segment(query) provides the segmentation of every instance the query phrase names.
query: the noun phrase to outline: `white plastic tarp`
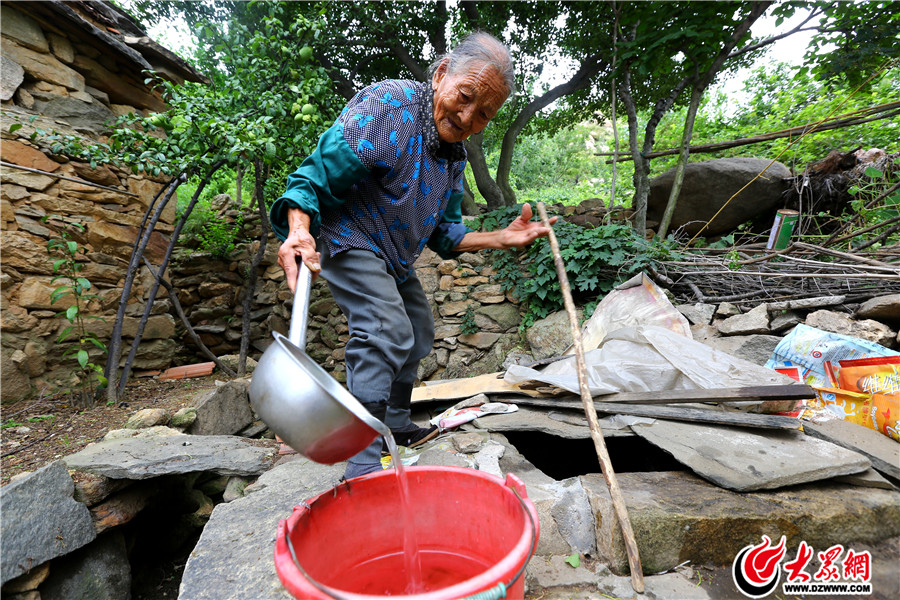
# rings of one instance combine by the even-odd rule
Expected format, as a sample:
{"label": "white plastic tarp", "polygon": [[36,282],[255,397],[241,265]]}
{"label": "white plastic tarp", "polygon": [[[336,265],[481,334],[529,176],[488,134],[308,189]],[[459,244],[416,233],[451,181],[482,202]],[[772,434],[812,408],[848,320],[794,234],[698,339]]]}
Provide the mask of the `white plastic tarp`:
{"label": "white plastic tarp", "polygon": [[[585,353],[588,386],[593,396],[619,392],[639,392],[671,390],[723,388],[768,385],[788,385],[796,382],[788,376],[725,353],[661,327],[649,325],[623,328],[608,334],[598,348]],[[577,394],[579,390],[575,356],[571,356],[551,364],[541,371],[514,365],[507,370],[504,379],[512,384],[532,380],[551,384]]]}

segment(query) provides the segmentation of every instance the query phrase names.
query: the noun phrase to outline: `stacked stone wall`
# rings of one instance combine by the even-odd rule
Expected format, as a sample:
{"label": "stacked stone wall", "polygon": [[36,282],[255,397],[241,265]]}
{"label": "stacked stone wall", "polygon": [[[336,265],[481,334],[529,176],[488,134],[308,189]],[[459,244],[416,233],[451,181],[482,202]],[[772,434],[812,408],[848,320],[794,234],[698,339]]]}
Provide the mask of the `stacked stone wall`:
{"label": "stacked stone wall", "polygon": [[[86,307],[86,314],[105,318],[91,325],[106,342],[114,322],[128,261],[145,212],[165,180],[136,174],[124,168],[101,166],[95,167],[52,152],[51,143],[36,130],[78,136],[87,144],[105,141],[113,117],[132,112],[165,108],[159,96],[141,83],[145,76],[132,58],[114,52],[98,36],[61,18],[53,21],[34,7],[40,3],[4,3],[2,8],[2,85],[0,89],[2,172],[0,235],[2,239],[2,274],[0,278],[2,325],[2,401],[6,402],[71,386],[72,358],[64,359],[55,339],[68,322],[57,314],[71,303],[65,298],[51,304],[51,291],[65,282],[53,282],[52,262],[47,250],[47,241],[60,235],[58,227],[42,218],[55,215],[84,227],[84,233],[73,238],[86,249],[78,259],[86,265],[83,273],[100,299]],[[168,299],[158,300],[135,363],[135,368],[162,368],[168,366],[178,345]],[[168,243],[175,218],[175,202],[170,202],[150,242],[147,257],[157,265]],[[138,275],[124,329],[128,345],[152,279],[144,267]],[[106,361],[98,349],[91,358],[100,365]]]}

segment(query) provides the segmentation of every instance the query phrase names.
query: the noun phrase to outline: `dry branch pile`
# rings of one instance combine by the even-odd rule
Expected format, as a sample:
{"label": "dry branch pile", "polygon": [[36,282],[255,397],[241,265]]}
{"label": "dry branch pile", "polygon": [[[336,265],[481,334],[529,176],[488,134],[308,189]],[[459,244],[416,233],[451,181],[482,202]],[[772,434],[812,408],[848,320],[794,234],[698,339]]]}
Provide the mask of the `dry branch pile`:
{"label": "dry branch pile", "polygon": [[738,304],[781,301],[832,295],[845,295],[845,302],[862,302],[873,297],[900,292],[900,244],[874,250],[852,253],[796,242],[784,250],[776,252],[766,252],[763,244],[753,244],[729,250],[701,250],[660,264],[654,279],[671,290],[680,300],[688,302],[730,302]]}

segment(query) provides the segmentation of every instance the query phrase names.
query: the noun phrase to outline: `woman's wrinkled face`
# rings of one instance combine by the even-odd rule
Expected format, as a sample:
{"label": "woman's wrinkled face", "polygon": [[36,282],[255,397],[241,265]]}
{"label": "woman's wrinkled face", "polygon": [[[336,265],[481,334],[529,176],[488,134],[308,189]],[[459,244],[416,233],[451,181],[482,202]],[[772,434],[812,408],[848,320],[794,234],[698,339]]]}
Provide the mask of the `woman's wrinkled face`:
{"label": "woman's wrinkled face", "polygon": [[489,121],[494,118],[506,99],[508,90],[502,77],[495,67],[475,63],[466,71],[454,74],[448,74],[446,60],[434,74],[432,84],[434,91],[434,119],[440,140],[450,143],[460,142],[484,130]]}

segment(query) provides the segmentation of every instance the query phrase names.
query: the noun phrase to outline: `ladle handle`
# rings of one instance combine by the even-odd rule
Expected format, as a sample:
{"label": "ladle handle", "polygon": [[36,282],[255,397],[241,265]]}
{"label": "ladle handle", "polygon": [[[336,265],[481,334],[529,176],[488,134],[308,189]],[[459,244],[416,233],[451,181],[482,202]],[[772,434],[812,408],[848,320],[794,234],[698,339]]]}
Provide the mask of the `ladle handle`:
{"label": "ladle handle", "polygon": [[300,260],[300,267],[294,293],[289,334],[288,338],[291,343],[305,352],[307,329],[307,316],[311,284],[312,279],[310,269]]}

